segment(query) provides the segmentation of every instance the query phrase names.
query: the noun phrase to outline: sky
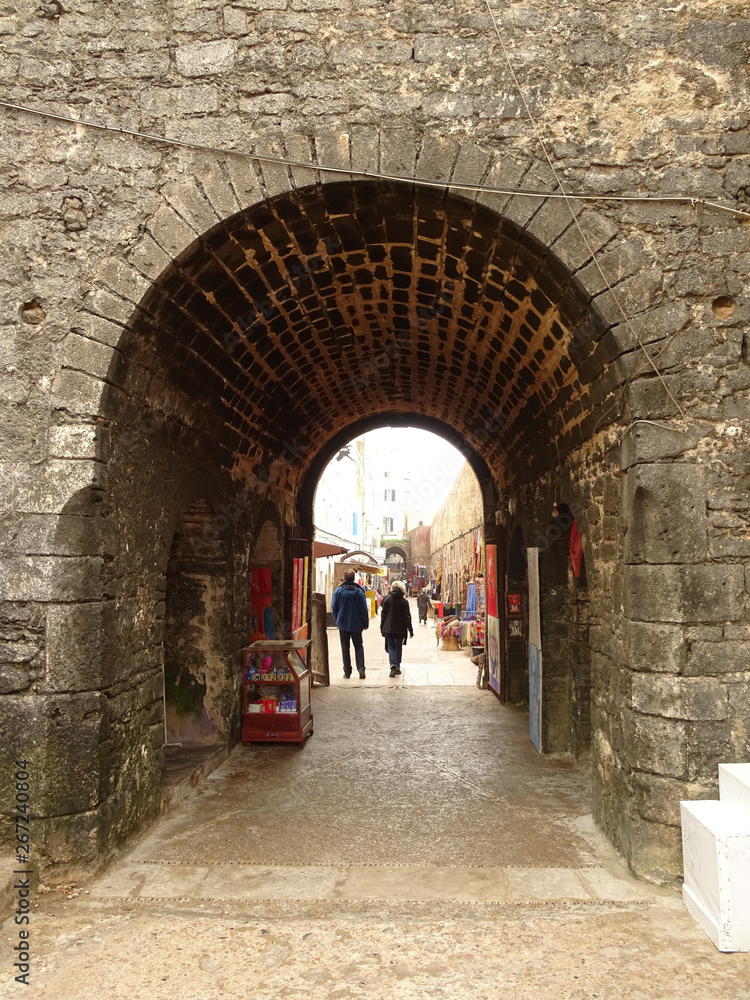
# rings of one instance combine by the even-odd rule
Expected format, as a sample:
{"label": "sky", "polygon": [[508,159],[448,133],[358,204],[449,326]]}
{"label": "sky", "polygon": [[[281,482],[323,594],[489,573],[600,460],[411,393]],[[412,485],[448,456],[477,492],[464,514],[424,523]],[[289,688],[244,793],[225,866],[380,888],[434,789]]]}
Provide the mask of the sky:
{"label": "sky", "polygon": [[[419,509],[426,514],[435,513],[442,504],[464,463],[464,456],[445,440],[427,431],[412,427],[393,428],[385,427],[369,432],[366,437],[380,440],[386,447],[395,446],[399,466],[411,479],[411,487],[417,495],[424,498],[424,505]],[[424,521],[430,522],[427,516]]]}

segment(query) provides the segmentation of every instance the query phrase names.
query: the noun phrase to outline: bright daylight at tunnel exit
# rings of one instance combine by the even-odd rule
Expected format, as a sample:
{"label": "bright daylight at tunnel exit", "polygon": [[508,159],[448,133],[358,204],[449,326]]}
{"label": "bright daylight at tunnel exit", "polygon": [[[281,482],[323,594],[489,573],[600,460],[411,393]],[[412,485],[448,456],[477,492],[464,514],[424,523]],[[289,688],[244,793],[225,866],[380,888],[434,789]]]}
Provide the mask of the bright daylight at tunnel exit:
{"label": "bright daylight at tunnel exit", "polygon": [[750,306],[750,76],[750,10],[739,0],[663,5],[624,0],[362,0],[126,0],[115,10],[95,0],[7,1],[0,11],[1,75],[0,489],[0,851],[7,986],[59,1000],[153,997],[490,997],[740,1000],[750,979]]}

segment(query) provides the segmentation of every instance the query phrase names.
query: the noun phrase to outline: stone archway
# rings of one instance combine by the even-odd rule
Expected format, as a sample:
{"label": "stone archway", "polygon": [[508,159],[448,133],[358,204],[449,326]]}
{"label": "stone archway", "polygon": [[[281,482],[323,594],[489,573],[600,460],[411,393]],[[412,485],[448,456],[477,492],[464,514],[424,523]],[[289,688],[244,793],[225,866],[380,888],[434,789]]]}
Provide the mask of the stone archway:
{"label": "stone archway", "polygon": [[[94,405],[83,393],[79,354],[70,354],[55,390],[60,422],[91,408],[112,437],[107,462],[110,509],[102,536],[109,600],[132,604],[146,626],[154,621],[154,593],[128,584],[170,544],[165,510],[172,510],[174,484],[202,469],[209,482],[204,495],[232,531],[231,576],[236,593],[249,587],[249,557],[265,504],[273,497],[287,543],[309,541],[315,470],[333,448],[364,427],[407,422],[443,431],[458,442],[477,473],[484,498],[485,523],[498,542],[508,542],[505,499],[523,499],[529,539],[547,523],[550,488],[562,478],[570,506],[590,523],[586,554],[590,602],[601,621],[592,681],[597,772],[596,817],[628,857],[651,875],[675,870],[675,823],[650,811],[654,772],[678,795],[690,770],[668,774],[644,707],[655,684],[641,677],[636,745],[626,739],[632,719],[618,710],[607,676],[630,671],[616,637],[625,630],[629,643],[642,642],[654,618],[646,596],[659,588],[664,549],[650,542],[627,548],[626,606],[612,583],[622,556],[621,527],[612,528],[613,509],[619,511],[621,471],[634,482],[637,466],[683,455],[698,444],[700,433],[654,443],[636,428],[621,443],[607,433],[621,409],[622,385],[641,372],[641,356],[616,325],[621,317],[591,271],[576,276],[563,260],[586,257],[557,239],[571,224],[557,206],[519,219],[508,200],[501,216],[475,202],[411,185],[359,181],[284,190],[213,225],[190,244],[183,227],[170,259],[156,253],[146,264],[152,280],[144,292],[139,278],[137,309],[111,307],[126,327],[108,364],[96,360],[108,387]],[[668,571],[672,595],[670,642],[682,643],[681,623],[698,613],[691,600],[688,574],[673,565]],[[741,619],[738,573],[730,567],[698,567],[729,597],[724,618]],[[625,489],[622,519],[635,524],[645,491]],[[153,680],[145,626],[144,645],[127,652]],[[687,530],[686,550],[699,541],[698,514]],[[248,622],[239,614],[233,626],[238,650]],[[640,773],[645,799],[635,802],[631,776]],[[149,476],[149,496],[137,492],[144,473]],[[115,741],[113,757],[134,757]],[[137,706],[148,726],[146,700]],[[662,729],[682,738],[668,720]],[[653,481],[668,479],[662,466]]]}

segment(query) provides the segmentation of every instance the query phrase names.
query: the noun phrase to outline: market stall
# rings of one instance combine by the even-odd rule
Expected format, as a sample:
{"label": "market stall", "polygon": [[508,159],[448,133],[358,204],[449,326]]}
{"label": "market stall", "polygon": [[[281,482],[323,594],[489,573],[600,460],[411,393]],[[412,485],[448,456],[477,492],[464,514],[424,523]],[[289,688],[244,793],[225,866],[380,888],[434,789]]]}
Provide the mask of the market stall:
{"label": "market stall", "polygon": [[301,742],[314,730],[310,699],[311,673],[302,658],[311,640],[260,640],[243,649],[243,703],[242,742]]}

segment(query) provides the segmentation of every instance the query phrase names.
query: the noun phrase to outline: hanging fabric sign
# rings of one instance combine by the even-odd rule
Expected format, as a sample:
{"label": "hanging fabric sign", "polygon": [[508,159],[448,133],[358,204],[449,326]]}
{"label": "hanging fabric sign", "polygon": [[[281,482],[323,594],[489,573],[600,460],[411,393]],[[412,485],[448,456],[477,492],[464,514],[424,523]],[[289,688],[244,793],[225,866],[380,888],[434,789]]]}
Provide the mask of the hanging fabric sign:
{"label": "hanging fabric sign", "polygon": [[492,544],[486,546],[486,561],[487,601],[487,614],[492,617],[498,617],[497,604],[496,554],[497,550],[496,545]]}
{"label": "hanging fabric sign", "polygon": [[575,519],[571,527],[570,542],[570,555],[575,577],[579,577],[580,568],[583,555],[582,540]]}

